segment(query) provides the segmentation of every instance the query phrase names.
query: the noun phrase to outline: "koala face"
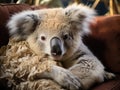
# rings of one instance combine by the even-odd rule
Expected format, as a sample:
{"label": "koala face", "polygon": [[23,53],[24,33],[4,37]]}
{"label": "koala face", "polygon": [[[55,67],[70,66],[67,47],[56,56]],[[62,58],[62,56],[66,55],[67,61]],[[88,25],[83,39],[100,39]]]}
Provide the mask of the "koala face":
{"label": "koala face", "polygon": [[[79,44],[76,44],[80,42],[80,37],[81,39],[80,35],[76,29],[75,31],[71,23],[64,19],[64,20],[59,19],[59,17],[53,17],[51,18],[50,16],[50,21],[47,17],[47,20],[41,22],[41,23],[37,28],[35,32],[30,36],[28,37],[32,38],[34,37],[36,38],[32,41],[37,42],[34,44],[38,44],[38,45],[41,50],[42,51],[46,54],[52,57],[53,59],[58,60],[63,60],[63,56],[64,58],[71,54],[68,52],[73,52],[74,49],[78,48]],[[30,45],[32,44],[31,42]]]}
{"label": "koala face", "polygon": [[76,6],[73,5],[64,9],[64,8],[47,9],[31,11],[24,11],[12,16],[11,18],[7,25],[10,30],[10,35],[11,35],[19,40],[26,39],[27,39],[28,42],[31,48],[34,51],[38,54],[45,54],[51,57],[52,59],[57,60],[64,60],[71,57],[78,49],[80,46],[82,36],[88,33],[89,33],[89,22],[92,21],[93,17],[95,13],[93,10],[87,7],[82,5]]}

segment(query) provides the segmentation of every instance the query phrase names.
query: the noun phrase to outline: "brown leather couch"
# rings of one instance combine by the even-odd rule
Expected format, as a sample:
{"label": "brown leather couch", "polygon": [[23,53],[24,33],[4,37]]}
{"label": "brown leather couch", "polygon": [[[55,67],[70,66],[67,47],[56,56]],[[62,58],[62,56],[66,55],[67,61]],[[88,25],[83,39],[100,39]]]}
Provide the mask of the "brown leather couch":
{"label": "brown leather couch", "polygon": [[[106,70],[110,71],[116,74],[116,78],[112,80],[106,81],[98,85],[96,85],[90,90],[120,90],[120,15],[116,15],[112,16],[106,16],[96,17],[96,19],[95,19],[97,23],[93,23],[91,24],[91,28],[92,34],[88,35],[83,38],[84,42],[90,49],[101,61],[105,66],[106,68]],[[40,7],[31,6],[23,4],[18,5],[14,4],[0,4],[0,47],[4,45],[8,45],[7,44],[9,40],[9,37],[8,30],[5,26],[7,21],[12,14],[22,11],[23,10],[33,9],[31,10],[42,8]],[[0,80],[0,88],[2,88],[4,90],[8,89],[9,90],[11,89],[6,87],[5,83],[6,81],[4,80]]]}

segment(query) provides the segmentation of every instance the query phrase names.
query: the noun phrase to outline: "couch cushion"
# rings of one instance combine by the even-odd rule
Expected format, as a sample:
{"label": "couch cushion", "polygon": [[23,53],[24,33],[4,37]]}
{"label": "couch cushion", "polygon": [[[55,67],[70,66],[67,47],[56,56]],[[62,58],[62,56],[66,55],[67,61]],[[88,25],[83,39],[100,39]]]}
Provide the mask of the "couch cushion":
{"label": "couch cushion", "polygon": [[114,72],[115,73],[119,73],[120,75],[120,15],[116,15],[114,16],[109,16],[97,17],[96,19],[96,23],[91,24],[91,26],[92,34],[88,35],[89,36],[84,37],[84,42],[93,52],[103,63],[107,68],[109,70]]}
{"label": "couch cushion", "polygon": [[92,90],[120,90],[120,78],[117,79],[108,81],[101,84],[93,88]]}

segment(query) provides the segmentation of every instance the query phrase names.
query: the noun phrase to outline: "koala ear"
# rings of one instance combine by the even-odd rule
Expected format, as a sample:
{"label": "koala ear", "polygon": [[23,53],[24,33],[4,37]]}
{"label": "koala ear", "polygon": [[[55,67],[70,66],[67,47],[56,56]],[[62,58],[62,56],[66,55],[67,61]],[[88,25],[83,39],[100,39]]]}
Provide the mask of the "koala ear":
{"label": "koala ear", "polygon": [[15,40],[21,40],[26,39],[28,35],[29,35],[34,31],[36,27],[40,22],[39,14],[35,11],[24,11],[19,13],[18,13],[12,16],[9,21],[8,20],[7,27],[8,27],[10,36],[14,37],[15,38],[17,39]]}
{"label": "koala ear", "polygon": [[95,19],[93,19],[96,14],[96,12],[92,9],[88,7],[81,4],[79,5],[75,5],[75,4],[70,6],[66,8],[65,9],[65,14],[69,19],[69,20],[73,27],[75,26],[77,30],[78,29],[80,31],[81,35],[88,34],[90,32],[89,27],[90,22],[94,20]]}

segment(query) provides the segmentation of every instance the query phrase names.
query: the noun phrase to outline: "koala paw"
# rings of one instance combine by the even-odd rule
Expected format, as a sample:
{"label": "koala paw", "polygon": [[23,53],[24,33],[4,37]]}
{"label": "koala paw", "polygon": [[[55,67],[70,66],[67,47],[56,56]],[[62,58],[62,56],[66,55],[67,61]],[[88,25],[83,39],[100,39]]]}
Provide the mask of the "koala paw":
{"label": "koala paw", "polygon": [[60,86],[68,90],[82,90],[82,86],[80,81],[78,77],[72,74],[70,71],[58,66],[53,66],[51,69],[51,71],[39,72],[41,73],[38,72],[33,74],[33,73],[28,76],[28,79],[31,81],[38,79],[51,79],[58,83]]}
{"label": "koala paw", "polygon": [[60,84],[64,87],[69,90],[82,90],[80,80],[79,82],[79,78],[77,78],[77,77],[70,74],[71,73],[65,73],[67,74],[62,77],[64,77],[63,81],[62,79]]}
{"label": "koala paw", "polygon": [[105,72],[105,78],[108,79],[112,79],[116,77],[116,75],[112,73],[108,72]]}
{"label": "koala paw", "polygon": [[53,78],[52,79],[54,80],[60,85],[68,90],[82,90],[82,86],[80,81],[78,77],[74,75],[69,71],[63,68],[56,66],[54,68],[53,66],[52,75]]}

